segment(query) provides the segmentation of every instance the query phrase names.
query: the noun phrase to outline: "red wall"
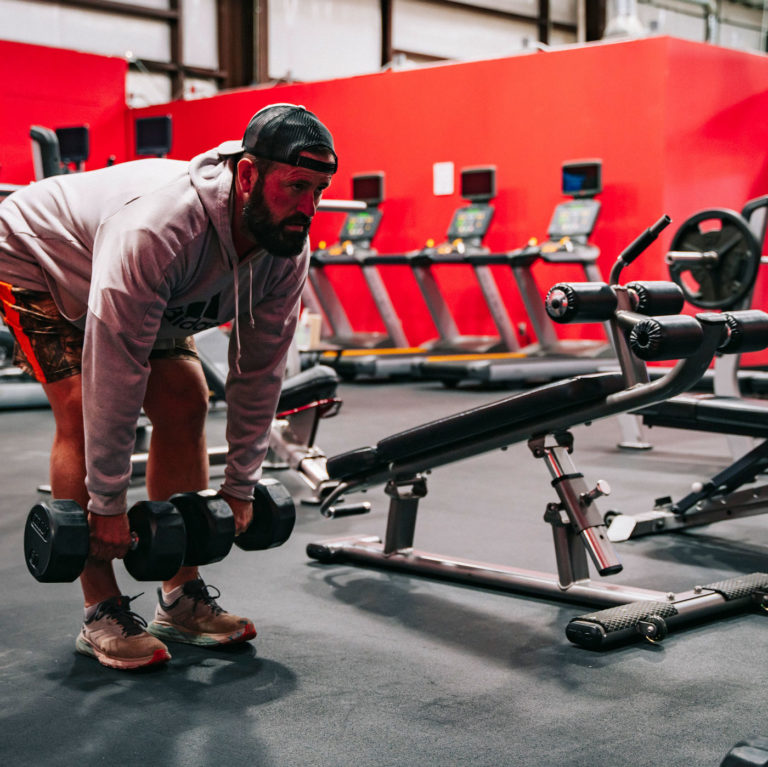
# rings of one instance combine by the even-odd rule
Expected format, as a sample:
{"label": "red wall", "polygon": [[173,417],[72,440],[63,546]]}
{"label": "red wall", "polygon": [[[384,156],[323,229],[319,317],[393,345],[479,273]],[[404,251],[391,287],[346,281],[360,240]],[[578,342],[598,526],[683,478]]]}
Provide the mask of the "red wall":
{"label": "red wall", "polygon": [[0,176],[0,183],[25,184],[35,180],[29,134],[30,125],[38,125],[52,129],[87,124],[90,128],[90,158],[86,168],[103,167],[111,154],[119,161],[126,159],[126,124],[128,116],[125,101],[126,61],[119,59],[0,40]]}
{"label": "red wall", "polygon": [[[702,207],[741,207],[748,199],[768,192],[765,148],[768,144],[768,58],[665,37],[597,44],[495,60],[438,66],[306,84],[237,90],[211,98],[129,111],[124,109],[123,61],[0,42],[5,77],[0,82],[4,118],[0,123],[0,181],[23,182],[29,167],[27,129],[32,121],[52,126],[90,121],[94,147],[92,167],[98,167],[111,152],[121,160],[136,117],[168,113],[175,119],[172,157],[186,159],[229,138],[239,138],[252,113],[266,104],[283,101],[305,104],[324,120],[335,136],[341,166],[327,197],[349,197],[351,174],[372,170],[387,173],[382,227],[374,244],[382,253],[420,248],[428,238],[442,240],[460,195],[437,197],[432,194],[432,163],[452,160],[458,173],[463,166],[497,165],[496,215],[485,243],[494,250],[517,248],[533,236],[543,239],[554,205],[559,202],[560,164],[566,160],[595,157],[603,159],[603,210],[594,235],[605,275],[619,250],[665,212],[674,222],[647,254],[627,271],[627,278],[665,278],[662,255],[678,225]],[[438,274],[457,310],[460,329],[468,333],[490,333],[493,327],[469,268],[443,268]],[[432,337],[435,332],[411,274],[403,267],[391,267],[383,273],[411,343]],[[382,329],[360,276],[340,266],[332,274],[357,330]],[[313,223],[313,244],[335,240],[344,216],[325,212]],[[509,270],[498,268],[495,273],[514,319],[525,322],[525,316]],[[543,291],[559,279],[581,279],[573,269],[536,265],[535,272]],[[563,335],[595,335],[600,329],[566,325]],[[768,287],[761,279],[756,305],[764,305]]]}
{"label": "red wall", "polygon": [[[387,173],[383,223],[374,244],[383,254],[422,247],[428,238],[442,239],[460,196],[436,197],[432,194],[432,164],[452,160],[457,172],[466,165],[497,165],[496,215],[485,244],[494,249],[512,249],[534,236],[544,238],[553,207],[559,200],[560,162],[594,156],[603,159],[603,210],[593,238],[602,251],[601,265],[606,275],[617,252],[665,212],[675,221],[628,277],[665,278],[662,254],[678,224],[702,207],[725,206],[739,209],[747,199],[768,192],[768,171],[765,158],[768,61],[764,57],[664,37],[587,46],[510,58],[384,73],[332,81],[241,91],[205,100],[136,111],[135,115],[173,113],[176,135],[173,156],[187,157],[225,138],[238,138],[251,114],[265,104],[280,101],[301,102],[318,113],[334,133],[341,167],[328,196],[348,197],[352,173],[381,170]],[[438,273],[457,310],[460,328],[467,333],[492,332],[493,328],[469,269],[450,267]],[[411,342],[420,342],[434,335],[432,324],[410,273],[394,266],[384,274]],[[361,279],[349,269],[331,272],[358,330],[382,329]],[[341,214],[322,214],[313,225],[313,241],[335,241],[342,219]],[[495,272],[515,320],[526,321],[509,271],[500,269]],[[581,278],[575,270],[538,265],[535,271],[543,290],[557,280]],[[584,327],[565,327],[565,336],[585,332]]]}

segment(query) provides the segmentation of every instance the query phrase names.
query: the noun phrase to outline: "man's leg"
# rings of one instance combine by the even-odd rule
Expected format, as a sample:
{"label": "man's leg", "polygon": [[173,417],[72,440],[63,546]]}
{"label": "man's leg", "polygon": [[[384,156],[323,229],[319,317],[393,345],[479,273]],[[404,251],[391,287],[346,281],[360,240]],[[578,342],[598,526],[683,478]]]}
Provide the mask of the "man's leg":
{"label": "man's leg", "polygon": [[[86,512],[88,499],[85,483],[85,447],[80,366],[82,354],[83,332],[62,318],[50,294],[16,288],[0,281],[0,309],[16,341],[14,363],[41,382],[52,409],[55,421],[55,434],[50,456],[50,480],[54,499],[74,499]],[[120,594],[111,562],[88,558],[80,577],[86,606],[83,625],[76,640],[76,650],[112,668],[131,669],[165,662],[171,658],[164,644],[144,630],[147,623],[130,609],[131,598]]]}
{"label": "man's leg", "polygon": [[[208,488],[209,468],[205,436],[205,427],[208,411],[209,390],[199,361],[187,359],[152,359],[144,410],[153,425],[146,474],[147,491],[151,500],[166,500],[175,493],[200,491]],[[205,584],[199,576],[198,567],[182,567],[175,577],[162,584],[154,620],[147,629],[161,639],[206,646],[212,646],[246,641],[255,637],[256,631],[251,620],[224,611],[217,603],[218,590]]]}
{"label": "man's leg", "polygon": [[[51,406],[55,421],[55,432],[50,459],[50,480],[53,498],[74,500],[86,511],[88,502],[88,495],[85,484],[85,454],[81,378],[80,374],[42,385]],[[96,560],[88,558],[80,578],[86,608],[120,594],[111,561]]]}
{"label": "man's leg", "polygon": [[[197,361],[186,359],[153,359],[143,410],[153,425],[146,474],[147,493],[150,500],[166,500],[176,492],[194,492],[207,489],[209,480],[208,462],[205,433],[209,393],[201,365]],[[197,568],[184,567],[175,577],[163,584],[167,591],[197,577]]]}

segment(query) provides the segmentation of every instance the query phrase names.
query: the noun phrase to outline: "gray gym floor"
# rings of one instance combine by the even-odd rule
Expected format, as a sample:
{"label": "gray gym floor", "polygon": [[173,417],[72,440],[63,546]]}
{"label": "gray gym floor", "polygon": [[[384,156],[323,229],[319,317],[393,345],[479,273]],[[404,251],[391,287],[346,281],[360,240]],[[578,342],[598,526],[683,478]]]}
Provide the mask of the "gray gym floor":
{"label": "gray gym floor", "polygon": [[[384,534],[387,500],[380,487],[367,493],[374,510],[367,516],[326,521],[314,507],[299,504],[296,530],[286,546],[252,554],[235,549],[226,560],[203,570],[208,582],[222,589],[222,606],[254,618],[259,632],[256,642],[226,652],[171,645],[173,660],[164,670],[141,674],[112,671],[73,651],[82,613],[78,584],[38,585],[27,572],[22,555],[22,528],[39,483],[45,482],[53,419],[47,410],[1,412],[0,485],[3,489],[0,544],[2,573],[0,683],[2,762],[15,765],[219,765],[399,767],[403,765],[637,767],[657,764],[716,767],[738,739],[768,733],[765,699],[767,615],[740,614],[670,634],[662,644],[641,643],[597,654],[571,645],[563,632],[569,619],[590,609],[348,565],[322,565],[306,558],[306,544],[348,533]],[[416,546],[429,551],[546,571],[554,568],[551,534],[542,517],[547,501],[556,500],[545,466],[520,444],[433,471],[417,525]],[[615,449],[619,429],[612,419],[576,428],[575,463],[591,482],[605,478],[614,490],[600,508],[645,511],[660,494],[678,496],[730,462],[725,437],[660,429],[647,432],[655,447],[650,452],[629,454]],[[767,568],[768,524],[760,515],[679,534],[638,539],[618,546],[626,569],[614,580],[671,592]],[[322,421],[317,441],[329,455],[373,442],[396,431],[506,395],[502,392],[451,391],[433,384],[344,384],[339,389],[345,403],[339,416]],[[148,618],[153,611],[154,585],[132,582],[120,565],[119,580],[129,595],[144,593],[133,605]],[[210,414],[209,442],[221,441],[224,413]],[[298,499],[306,492],[295,474],[277,473]],[[131,499],[142,498],[143,487],[135,487]]]}

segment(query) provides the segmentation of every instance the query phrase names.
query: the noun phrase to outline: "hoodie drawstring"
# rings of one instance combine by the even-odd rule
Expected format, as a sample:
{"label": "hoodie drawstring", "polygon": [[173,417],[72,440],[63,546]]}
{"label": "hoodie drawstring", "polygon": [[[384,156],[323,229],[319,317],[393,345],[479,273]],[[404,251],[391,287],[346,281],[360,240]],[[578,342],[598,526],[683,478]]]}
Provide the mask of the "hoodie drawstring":
{"label": "hoodie drawstring", "polygon": [[[241,348],[239,328],[239,284],[238,261],[235,259],[233,272],[234,286],[234,306],[235,310],[234,325],[235,342],[236,346],[235,363],[235,369],[238,374],[241,373],[239,364],[241,356]],[[253,275],[252,262],[249,260],[249,304],[248,308],[249,314],[249,326],[254,329],[255,323],[253,313]]]}
{"label": "hoodie drawstring", "polygon": [[253,313],[253,278],[252,261],[249,261],[249,325],[252,330],[255,326],[255,323]]}
{"label": "hoodie drawstring", "polygon": [[235,259],[234,264],[233,276],[234,282],[234,307],[235,311],[234,322],[234,328],[236,349],[235,358],[235,369],[238,374],[242,371],[240,371],[239,363],[241,354],[240,349],[239,320],[239,290],[238,267],[238,261]]}

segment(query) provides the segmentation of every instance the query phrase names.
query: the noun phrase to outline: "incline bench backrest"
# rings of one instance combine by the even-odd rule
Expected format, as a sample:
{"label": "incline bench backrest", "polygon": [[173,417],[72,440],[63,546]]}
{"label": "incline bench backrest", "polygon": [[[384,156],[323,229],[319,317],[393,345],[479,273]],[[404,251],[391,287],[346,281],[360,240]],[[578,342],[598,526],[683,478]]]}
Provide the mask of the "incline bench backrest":
{"label": "incline bench backrest", "polygon": [[378,473],[385,470],[388,464],[423,457],[425,469],[429,467],[430,456],[434,456],[437,464],[439,456],[459,445],[466,448],[476,441],[479,452],[483,452],[482,444],[487,438],[509,430],[511,442],[537,435],[537,423],[561,416],[565,417],[569,410],[604,398],[625,388],[624,377],[619,373],[602,373],[560,381],[424,424],[382,439],[376,446],[350,451],[328,459],[327,467],[330,476],[335,479],[346,479]]}

